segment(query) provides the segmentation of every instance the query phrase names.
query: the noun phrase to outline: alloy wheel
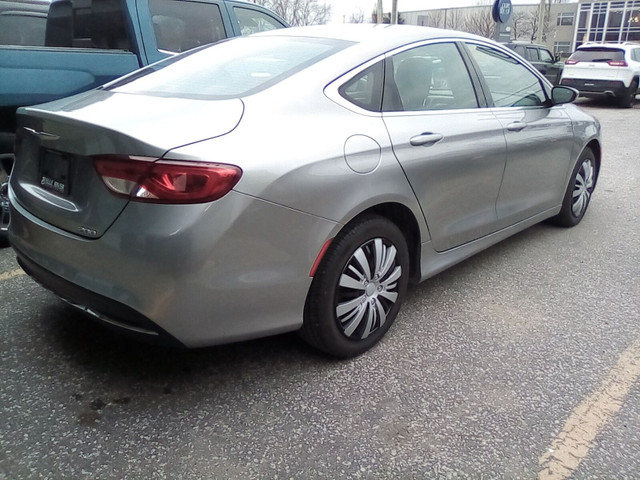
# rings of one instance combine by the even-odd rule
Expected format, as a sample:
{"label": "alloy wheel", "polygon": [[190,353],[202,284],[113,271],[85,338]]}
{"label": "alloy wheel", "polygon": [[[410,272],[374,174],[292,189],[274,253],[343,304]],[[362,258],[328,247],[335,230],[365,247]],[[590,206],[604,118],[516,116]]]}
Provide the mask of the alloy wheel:
{"label": "alloy wheel", "polygon": [[587,206],[594,187],[595,171],[593,163],[591,159],[585,159],[576,175],[574,187],[572,195],[572,212],[575,217],[578,217],[582,215]]}
{"label": "alloy wheel", "polygon": [[347,262],[340,277],[336,295],[335,311],[339,327],[344,335],[350,339],[361,340],[366,338],[385,324],[388,314],[398,299],[398,281],[402,275],[402,269],[395,246],[383,238],[375,238],[368,241],[355,250]]}

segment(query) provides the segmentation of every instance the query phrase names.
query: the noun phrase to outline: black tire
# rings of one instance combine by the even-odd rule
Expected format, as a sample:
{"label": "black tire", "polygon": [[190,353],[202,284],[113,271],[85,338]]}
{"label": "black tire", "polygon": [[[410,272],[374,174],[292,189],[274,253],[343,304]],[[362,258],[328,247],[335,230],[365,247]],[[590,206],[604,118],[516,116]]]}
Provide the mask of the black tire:
{"label": "black tire", "polygon": [[582,153],[572,172],[571,179],[567,188],[564,196],[561,210],[558,215],[552,218],[551,221],[559,226],[568,227],[572,227],[580,223],[585,214],[590,202],[591,196],[594,190],[597,180],[598,171],[595,157],[591,149],[587,148]]}
{"label": "black tire", "polygon": [[0,164],[0,248],[8,246],[7,229],[9,221],[9,210],[8,187],[8,174]]}
{"label": "black tire", "polygon": [[619,105],[624,108],[630,108],[634,105],[636,93],[638,89],[638,80],[633,80],[629,88],[623,95],[619,100]]}
{"label": "black tire", "polygon": [[406,240],[398,227],[387,219],[372,215],[364,217],[349,225],[335,238],[324,256],[311,284],[305,307],[304,322],[300,334],[311,345],[333,356],[345,358],[357,356],[372,348],[386,333],[395,319],[405,295],[409,276],[409,256]]}

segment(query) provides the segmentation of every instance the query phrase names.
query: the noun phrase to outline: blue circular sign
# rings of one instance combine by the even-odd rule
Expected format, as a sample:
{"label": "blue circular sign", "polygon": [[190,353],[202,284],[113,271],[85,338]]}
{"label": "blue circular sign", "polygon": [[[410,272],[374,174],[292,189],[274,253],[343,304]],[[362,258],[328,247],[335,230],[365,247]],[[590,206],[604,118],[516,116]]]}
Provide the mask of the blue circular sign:
{"label": "blue circular sign", "polygon": [[510,19],[512,12],[512,4],[510,0],[495,0],[492,11],[492,16],[495,22],[500,23],[506,23]]}

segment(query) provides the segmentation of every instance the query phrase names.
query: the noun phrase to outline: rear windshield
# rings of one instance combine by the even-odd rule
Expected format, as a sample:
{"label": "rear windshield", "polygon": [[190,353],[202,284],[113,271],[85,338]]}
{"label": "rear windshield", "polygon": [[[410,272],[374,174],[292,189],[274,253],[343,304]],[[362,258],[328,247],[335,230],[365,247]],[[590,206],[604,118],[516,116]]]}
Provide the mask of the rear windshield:
{"label": "rear windshield", "polygon": [[201,99],[218,99],[235,98],[250,95],[273,85],[301,70],[319,61],[352,44],[351,42],[328,39],[288,37],[241,37],[191,51],[145,68],[106,86],[105,89],[120,93],[129,93],[168,97],[177,97]]}
{"label": "rear windshield", "polygon": [[585,62],[599,62],[620,61],[624,60],[624,50],[609,48],[595,47],[597,48],[580,49],[575,51],[570,57],[570,59]]}

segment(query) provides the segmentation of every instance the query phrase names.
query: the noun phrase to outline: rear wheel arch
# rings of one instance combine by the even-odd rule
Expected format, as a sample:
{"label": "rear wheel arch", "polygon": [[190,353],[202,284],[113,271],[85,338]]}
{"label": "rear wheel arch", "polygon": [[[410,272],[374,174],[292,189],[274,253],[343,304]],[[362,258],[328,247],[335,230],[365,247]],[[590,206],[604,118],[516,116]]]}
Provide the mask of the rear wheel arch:
{"label": "rear wheel arch", "polygon": [[390,202],[376,205],[365,210],[353,218],[348,224],[352,224],[356,222],[361,218],[373,214],[384,218],[395,224],[402,232],[408,247],[410,264],[410,281],[416,283],[420,278],[420,252],[421,240],[420,227],[414,213],[407,207],[399,203]]}

